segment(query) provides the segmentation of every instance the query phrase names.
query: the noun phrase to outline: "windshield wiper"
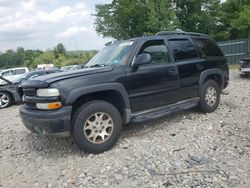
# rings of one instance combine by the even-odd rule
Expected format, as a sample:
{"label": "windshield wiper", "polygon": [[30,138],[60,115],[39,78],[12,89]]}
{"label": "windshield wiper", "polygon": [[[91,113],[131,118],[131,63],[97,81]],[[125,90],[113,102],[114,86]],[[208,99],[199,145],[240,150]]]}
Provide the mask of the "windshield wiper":
{"label": "windshield wiper", "polygon": [[108,65],[105,64],[93,64],[95,65],[87,66],[83,66],[86,68],[100,67],[104,67]]}

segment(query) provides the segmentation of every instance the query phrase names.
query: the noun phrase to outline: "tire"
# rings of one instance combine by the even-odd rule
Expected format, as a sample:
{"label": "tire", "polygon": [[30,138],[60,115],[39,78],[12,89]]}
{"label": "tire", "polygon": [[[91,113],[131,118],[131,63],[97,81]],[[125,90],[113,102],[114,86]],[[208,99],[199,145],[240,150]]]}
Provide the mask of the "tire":
{"label": "tire", "polygon": [[111,104],[107,102],[99,100],[94,100],[96,101],[91,101],[85,104],[78,109],[73,118],[73,136],[76,143],[80,149],[88,153],[92,153],[94,154],[101,153],[110,149],[115,145],[119,138],[121,134],[122,130],[122,121],[121,116],[118,110]]}
{"label": "tire", "polygon": [[10,94],[9,93],[0,91],[0,109],[9,107],[12,103],[12,98]]}
{"label": "tire", "polygon": [[200,97],[199,106],[200,110],[205,113],[209,113],[214,112],[217,108],[219,104],[220,100],[220,89],[216,81],[212,80],[209,80],[205,82],[202,89]]}

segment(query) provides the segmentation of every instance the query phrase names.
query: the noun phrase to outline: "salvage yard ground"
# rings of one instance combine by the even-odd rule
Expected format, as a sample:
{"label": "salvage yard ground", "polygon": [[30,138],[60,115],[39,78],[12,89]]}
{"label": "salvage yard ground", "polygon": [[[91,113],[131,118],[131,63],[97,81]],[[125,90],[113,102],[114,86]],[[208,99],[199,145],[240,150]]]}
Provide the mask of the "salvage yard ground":
{"label": "salvage yard ground", "polygon": [[213,187],[250,187],[250,79],[240,79],[236,73],[232,73],[227,95],[222,95],[220,105],[216,112],[209,114],[202,114],[195,109],[171,115],[163,119],[138,125],[131,125],[125,128],[121,138],[116,146],[109,151],[99,155],[85,154],[76,147],[72,139],[49,138],[33,135],[23,126],[18,114],[18,106],[0,110],[0,187],[98,187]]}

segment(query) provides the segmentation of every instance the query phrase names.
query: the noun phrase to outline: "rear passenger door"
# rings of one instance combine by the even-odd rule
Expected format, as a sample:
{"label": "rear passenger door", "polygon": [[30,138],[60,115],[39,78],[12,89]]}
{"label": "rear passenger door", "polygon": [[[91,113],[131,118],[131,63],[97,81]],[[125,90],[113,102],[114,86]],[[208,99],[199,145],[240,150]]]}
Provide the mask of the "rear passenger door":
{"label": "rear passenger door", "polygon": [[201,72],[204,70],[204,59],[201,58],[200,55],[192,41],[188,38],[172,38],[168,40],[168,44],[170,48],[171,49],[175,59],[175,63],[177,66],[179,74],[179,87],[180,87],[178,96],[179,100],[184,100],[196,97],[198,97],[199,91],[199,81]]}

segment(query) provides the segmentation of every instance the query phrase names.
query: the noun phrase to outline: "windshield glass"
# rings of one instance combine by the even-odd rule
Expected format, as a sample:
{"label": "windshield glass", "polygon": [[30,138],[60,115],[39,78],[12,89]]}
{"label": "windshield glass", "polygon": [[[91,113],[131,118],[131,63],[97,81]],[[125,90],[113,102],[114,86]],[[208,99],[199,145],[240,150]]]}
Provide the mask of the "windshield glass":
{"label": "windshield glass", "polygon": [[128,53],[133,43],[133,41],[125,41],[127,42],[122,42],[118,44],[116,44],[106,47],[99,52],[87,63],[85,67],[93,67],[104,66],[113,65],[117,65],[121,64],[121,63]]}
{"label": "windshield glass", "polygon": [[24,74],[12,79],[13,84],[14,83],[18,83],[23,81],[29,74],[30,73],[26,73]]}

